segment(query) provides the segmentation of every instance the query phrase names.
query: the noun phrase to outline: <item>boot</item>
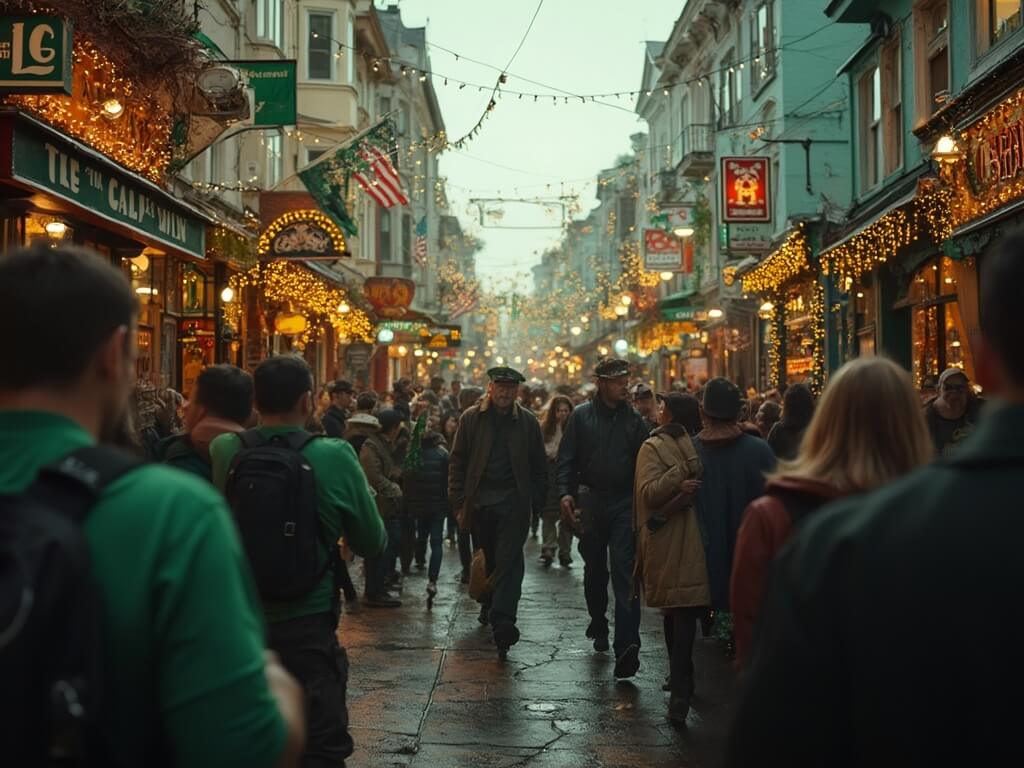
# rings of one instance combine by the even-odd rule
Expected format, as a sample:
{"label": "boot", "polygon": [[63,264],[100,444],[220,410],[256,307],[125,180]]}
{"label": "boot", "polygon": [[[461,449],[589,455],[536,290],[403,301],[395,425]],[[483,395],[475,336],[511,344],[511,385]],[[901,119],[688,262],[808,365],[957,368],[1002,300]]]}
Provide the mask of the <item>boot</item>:
{"label": "boot", "polygon": [[426,588],[427,596],[427,606],[428,610],[432,608],[434,599],[437,593],[437,589],[436,582],[432,581],[428,583]]}
{"label": "boot", "polygon": [[674,694],[670,696],[668,708],[668,719],[674,724],[680,726],[685,726],[690,706],[689,698],[685,696],[678,696]]}
{"label": "boot", "polygon": [[489,605],[485,604],[481,604],[480,612],[478,616],[478,622],[482,625],[486,626],[489,622]]}

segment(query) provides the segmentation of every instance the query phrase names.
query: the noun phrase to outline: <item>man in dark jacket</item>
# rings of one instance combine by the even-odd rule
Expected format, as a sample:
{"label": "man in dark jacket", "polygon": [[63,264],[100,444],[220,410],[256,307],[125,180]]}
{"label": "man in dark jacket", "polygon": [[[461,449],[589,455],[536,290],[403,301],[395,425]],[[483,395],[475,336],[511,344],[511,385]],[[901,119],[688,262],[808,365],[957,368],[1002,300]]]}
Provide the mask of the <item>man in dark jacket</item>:
{"label": "man in dark jacket", "polygon": [[533,509],[543,509],[546,493],[546,460],[541,429],[535,416],[516,402],[517,389],[525,377],[507,366],[489,370],[489,395],[462,415],[449,460],[449,493],[461,530],[472,530],[474,543],[483,549],[488,577],[494,590],[482,600],[481,623],[491,622],[495,642],[502,658],[521,635],[515,623],[525,569],[523,549],[528,533]]}
{"label": "man in dark jacket", "polygon": [[209,449],[210,443],[221,434],[242,432],[251,415],[253,404],[253,381],[250,374],[232,365],[222,364],[207,367],[198,376],[183,413],[184,432],[167,438],[160,445],[157,456],[160,461],[200,476],[209,481],[213,480]]}
{"label": "man in dark jacket", "polygon": [[323,415],[321,420],[325,433],[330,437],[343,438],[347,419],[355,394],[353,386],[349,381],[342,379],[337,379],[329,385],[328,389],[331,400],[331,404]]}
{"label": "man in dark jacket", "polygon": [[407,512],[417,523],[416,558],[419,564],[425,560],[428,539],[430,544],[430,555],[427,592],[429,601],[436,595],[436,587],[443,555],[443,529],[450,510],[448,499],[448,474],[449,456],[441,435],[435,431],[427,431],[422,435],[419,458],[406,470],[403,487]]}
{"label": "man in dark jacket", "polygon": [[615,678],[633,677],[639,669],[640,600],[633,594],[633,574],[635,558],[635,538],[632,526],[634,478],[637,454],[650,432],[641,415],[628,403],[629,363],[624,360],[610,359],[600,362],[595,370],[598,391],[594,398],[576,408],[568,420],[559,450],[558,471],[558,490],[564,520],[575,525],[580,538],[579,551],[584,560],[584,591],[591,620],[586,634],[598,652],[608,651],[607,595],[610,558],[612,587],[615,597]]}
{"label": "man in dark jacket", "polygon": [[817,513],[780,554],[771,574],[730,741],[728,763],[733,766],[925,766],[1010,764],[1019,752],[1020,691],[1024,688],[1024,628],[1019,609],[1024,576],[1021,482],[1024,473],[1024,325],[1020,321],[1020,286],[1024,280],[1024,236],[1017,233],[980,258],[980,331],[972,346],[977,380],[995,401],[955,453],[873,493],[836,502]]}

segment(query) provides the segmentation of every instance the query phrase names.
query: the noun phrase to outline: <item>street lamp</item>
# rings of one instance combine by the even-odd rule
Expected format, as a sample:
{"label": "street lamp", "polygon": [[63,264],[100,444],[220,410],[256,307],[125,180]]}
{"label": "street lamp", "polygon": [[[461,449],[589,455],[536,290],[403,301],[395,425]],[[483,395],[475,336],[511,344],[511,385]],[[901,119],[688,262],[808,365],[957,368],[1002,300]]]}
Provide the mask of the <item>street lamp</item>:
{"label": "street lamp", "polygon": [[771,313],[774,309],[774,304],[770,301],[766,300],[760,307],[760,312],[765,313]]}
{"label": "street lamp", "polygon": [[388,328],[379,329],[377,336],[377,342],[384,344],[389,344],[393,341],[395,336],[394,331]]}
{"label": "street lamp", "polygon": [[672,280],[674,276],[674,273],[669,271],[664,271],[660,273],[660,279],[664,282],[668,282]]}
{"label": "street lamp", "polygon": [[712,319],[718,319],[722,317],[724,313],[722,309],[718,308],[713,308],[708,310],[708,317]]}
{"label": "street lamp", "polygon": [[624,356],[628,351],[629,345],[627,340],[620,338],[614,342],[613,347],[616,354],[620,356]]}
{"label": "street lamp", "polygon": [[617,316],[622,317],[626,316],[629,311],[628,306],[620,305],[615,307],[614,311]]}
{"label": "street lamp", "polygon": [[579,336],[582,332],[582,328],[579,326],[574,326],[570,329],[570,333],[574,336]]}
{"label": "street lamp", "polygon": [[623,294],[620,299],[621,304],[628,307],[632,302],[632,297],[628,294]]}
{"label": "street lamp", "polygon": [[231,303],[234,298],[234,290],[229,286],[225,286],[221,293],[221,300],[225,303]]}
{"label": "street lamp", "polygon": [[677,237],[682,238],[688,237],[694,235],[694,228],[689,226],[681,226],[673,228],[673,232]]}

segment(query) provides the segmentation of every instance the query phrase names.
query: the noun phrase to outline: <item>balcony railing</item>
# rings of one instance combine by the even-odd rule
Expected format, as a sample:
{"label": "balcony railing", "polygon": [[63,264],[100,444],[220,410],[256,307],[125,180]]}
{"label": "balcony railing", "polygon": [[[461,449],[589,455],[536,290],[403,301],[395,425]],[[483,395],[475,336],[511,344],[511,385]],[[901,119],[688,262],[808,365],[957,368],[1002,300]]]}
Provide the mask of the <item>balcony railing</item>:
{"label": "balcony railing", "polygon": [[690,124],[683,129],[682,136],[682,147],[681,156],[685,158],[687,154],[698,153],[714,153],[714,130],[711,124]]}

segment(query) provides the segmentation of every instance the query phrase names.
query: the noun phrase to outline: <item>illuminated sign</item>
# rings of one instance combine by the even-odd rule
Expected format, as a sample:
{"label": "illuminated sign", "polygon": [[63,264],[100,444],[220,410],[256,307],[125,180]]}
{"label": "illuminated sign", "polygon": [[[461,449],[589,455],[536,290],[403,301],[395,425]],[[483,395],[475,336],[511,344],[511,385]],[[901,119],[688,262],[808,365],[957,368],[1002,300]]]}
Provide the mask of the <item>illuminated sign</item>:
{"label": "illuminated sign", "polygon": [[72,32],[70,23],[55,17],[39,15],[0,18],[0,93],[57,93],[72,95]]}
{"label": "illuminated sign", "polygon": [[377,277],[370,277],[365,280],[363,288],[365,294],[373,306],[376,313],[379,317],[389,319],[399,319],[405,315],[412,302],[415,295],[415,283],[411,280],[403,278]]}
{"label": "illuminated sign", "polygon": [[722,157],[721,162],[722,221],[727,222],[771,222],[770,176],[769,159],[764,157]]}

